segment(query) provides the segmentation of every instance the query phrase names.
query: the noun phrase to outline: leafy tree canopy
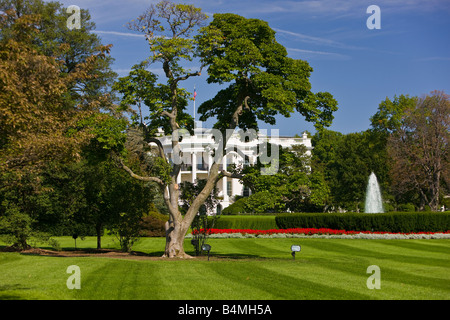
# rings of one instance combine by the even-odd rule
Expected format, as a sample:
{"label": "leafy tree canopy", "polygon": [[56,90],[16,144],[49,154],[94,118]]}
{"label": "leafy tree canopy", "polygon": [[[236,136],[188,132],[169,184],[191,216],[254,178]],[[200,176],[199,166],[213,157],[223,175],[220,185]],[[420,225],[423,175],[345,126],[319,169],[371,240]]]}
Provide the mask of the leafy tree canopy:
{"label": "leafy tree canopy", "polygon": [[213,98],[203,103],[199,109],[203,122],[211,117],[216,117],[218,121],[214,127],[224,129],[238,125],[242,129],[257,129],[257,119],[270,124],[275,124],[275,116],[279,114],[288,117],[296,110],[319,128],[329,126],[333,118],[332,113],[337,110],[337,103],[329,93],[321,92],[315,94],[311,92],[311,86],[308,79],[313,70],[306,61],[289,58],[286,49],[276,41],[274,32],[265,21],[254,19],[249,19],[233,14],[214,14],[214,20],[206,27],[202,28],[196,38],[199,43],[201,62],[208,67],[208,83],[229,84],[227,88],[223,89]]}

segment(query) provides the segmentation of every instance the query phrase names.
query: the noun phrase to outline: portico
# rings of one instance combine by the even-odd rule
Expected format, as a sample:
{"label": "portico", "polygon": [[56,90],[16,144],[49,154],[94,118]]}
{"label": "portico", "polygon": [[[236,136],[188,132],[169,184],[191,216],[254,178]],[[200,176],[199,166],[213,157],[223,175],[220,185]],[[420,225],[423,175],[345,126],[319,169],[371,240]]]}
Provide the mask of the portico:
{"label": "portico", "polygon": [[[181,159],[177,154],[173,155],[172,144],[172,136],[165,136],[161,134],[159,138],[163,146],[166,156],[171,163],[181,163],[181,170],[177,177],[177,184],[186,181],[194,183],[198,180],[203,179],[207,179],[211,167],[213,163],[213,152],[214,148],[217,144],[211,131],[201,127],[201,122],[197,122],[194,131],[194,135],[185,134],[179,140],[179,144],[181,152]],[[273,143],[280,145],[284,148],[288,148],[296,144],[301,144],[305,145],[309,154],[312,151],[311,140],[305,132],[301,138],[285,137],[280,137],[276,134],[269,137],[259,132],[257,138],[246,142],[242,140],[238,133],[233,133],[227,144],[227,149],[229,150],[219,163],[219,171],[231,165],[242,166],[252,165],[256,163],[257,157],[256,146],[263,142]],[[233,203],[235,196],[246,196],[250,195],[250,191],[237,179],[223,177],[217,184],[220,200],[220,208],[223,209]]]}

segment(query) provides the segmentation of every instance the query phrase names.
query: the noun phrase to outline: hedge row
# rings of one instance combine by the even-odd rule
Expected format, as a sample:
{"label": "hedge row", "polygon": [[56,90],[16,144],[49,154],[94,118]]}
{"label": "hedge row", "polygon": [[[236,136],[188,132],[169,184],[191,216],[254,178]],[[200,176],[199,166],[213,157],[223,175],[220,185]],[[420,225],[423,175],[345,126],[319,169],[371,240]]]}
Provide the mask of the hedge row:
{"label": "hedge row", "polygon": [[326,228],[342,230],[363,231],[376,231],[408,233],[409,232],[441,232],[450,230],[450,212],[392,212],[390,213],[379,213],[375,214],[361,213],[289,213],[277,215],[275,219],[278,228],[282,229],[293,228]]}
{"label": "hedge row", "polygon": [[246,216],[225,216],[221,215],[219,219],[215,222],[214,227],[216,229],[242,229],[265,230],[276,229],[278,228],[275,220],[275,216],[258,216],[254,215]]}

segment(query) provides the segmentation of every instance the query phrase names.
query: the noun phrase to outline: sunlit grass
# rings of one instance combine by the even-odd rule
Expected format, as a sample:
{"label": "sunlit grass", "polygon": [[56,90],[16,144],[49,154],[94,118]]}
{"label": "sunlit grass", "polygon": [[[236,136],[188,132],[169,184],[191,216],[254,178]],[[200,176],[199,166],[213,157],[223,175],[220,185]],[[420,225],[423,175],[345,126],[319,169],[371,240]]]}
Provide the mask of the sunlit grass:
{"label": "sunlit grass", "polygon": [[[215,300],[318,299],[438,299],[446,300],[450,298],[450,240],[377,240],[329,239],[211,239],[207,242],[212,246],[210,262],[204,257],[185,260],[167,260],[155,258],[162,255],[165,238],[143,238],[132,249],[150,255],[148,259],[138,260],[97,257],[51,257],[13,253],[0,253],[0,299],[125,299],[129,300],[148,299],[211,299]],[[69,265],[78,265],[81,271],[81,290],[69,290],[65,284],[69,276],[66,272]],[[366,268],[371,265],[378,265],[381,271],[381,289],[367,289],[366,282],[369,276]],[[96,238],[90,237],[83,240],[77,239],[77,248],[96,248]],[[60,237],[59,241],[63,250],[74,250],[74,240],[70,237]],[[113,237],[104,237],[101,244],[105,248],[119,248]],[[290,250],[291,244],[300,244],[302,249],[293,260]],[[191,243],[186,239],[185,246],[187,252],[193,254]]]}

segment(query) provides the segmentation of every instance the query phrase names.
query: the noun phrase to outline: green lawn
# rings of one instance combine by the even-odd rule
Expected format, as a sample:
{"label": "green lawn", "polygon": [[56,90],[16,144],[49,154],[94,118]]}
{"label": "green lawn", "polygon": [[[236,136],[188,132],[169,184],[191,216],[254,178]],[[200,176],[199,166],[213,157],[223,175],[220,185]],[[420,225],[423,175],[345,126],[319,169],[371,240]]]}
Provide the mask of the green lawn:
{"label": "green lawn", "polygon": [[[124,299],[128,300],[149,299],[155,300],[182,299],[242,300],[303,299],[422,299],[450,300],[450,240],[367,240],[333,239],[211,239],[207,242],[212,246],[211,259],[169,260],[131,260],[95,257],[51,257],[0,252],[0,299]],[[145,238],[135,245],[134,250],[144,252],[154,256],[161,256],[164,245],[164,238]],[[69,265],[78,265],[81,271],[81,289],[68,290],[66,283],[69,276],[66,272]],[[366,282],[369,276],[366,271],[370,265],[378,265],[381,271],[381,289],[367,289]],[[83,241],[77,240],[77,247],[95,247],[95,238],[89,238]],[[293,261],[290,251],[291,244],[301,244],[302,250]],[[65,250],[74,246],[74,240],[68,237],[58,239]],[[117,244],[109,237],[103,237],[103,248],[114,248]],[[186,240],[186,251],[191,250],[190,242]]]}

